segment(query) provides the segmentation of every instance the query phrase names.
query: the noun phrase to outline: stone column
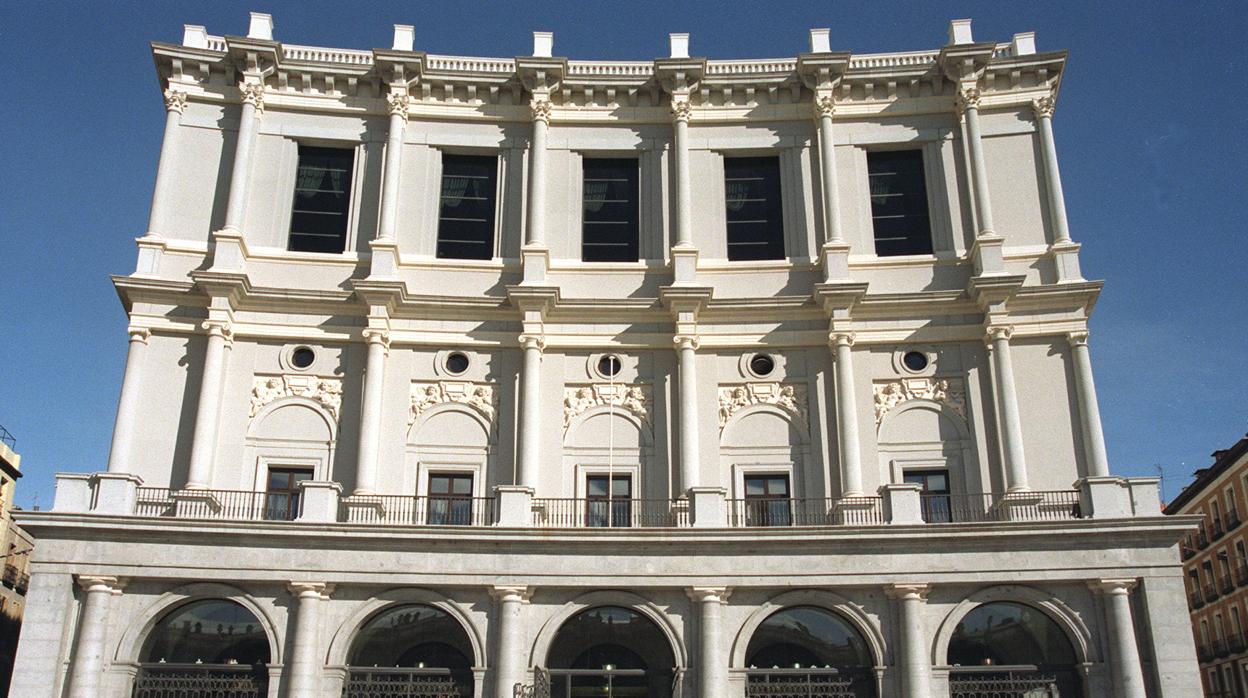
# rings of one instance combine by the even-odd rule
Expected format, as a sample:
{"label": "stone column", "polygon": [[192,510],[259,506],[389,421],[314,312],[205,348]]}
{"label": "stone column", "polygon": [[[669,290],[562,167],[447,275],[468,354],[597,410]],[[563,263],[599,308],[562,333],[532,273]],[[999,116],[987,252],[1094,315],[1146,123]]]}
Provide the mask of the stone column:
{"label": "stone column", "polygon": [[83,605],[79,620],[77,638],[69,669],[67,698],[97,698],[104,693],[104,675],[109,608],[112,595],[119,593],[124,585],[116,577],[100,576],[79,576],[77,582],[84,591]]}
{"label": "stone column", "polygon": [[399,185],[402,162],[402,152],[410,98],[405,94],[388,94],[386,97],[390,112],[381,196],[381,206],[377,239],[393,241],[396,237],[397,211],[400,194]]}
{"label": "stone column", "polygon": [[1109,476],[1110,472],[1088,346],[1088,331],[1078,331],[1067,334],[1070,345],[1075,376],[1075,385],[1078,402],[1088,476],[1093,477]]}
{"label": "stone column", "polygon": [[498,604],[499,620],[498,653],[495,662],[495,688],[494,695],[506,698],[513,696],[514,686],[525,682],[526,676],[524,641],[524,627],[521,615],[523,606],[528,600],[532,592],[530,587],[496,586],[489,591]]}
{"label": "stone column", "polygon": [[1006,479],[1007,491],[1029,491],[1023,444],[1021,423],[1013,374],[1009,342],[1013,328],[1006,326],[990,326],[987,331],[989,344],[993,361],[995,383],[994,390],[1000,428]]}
{"label": "stone column", "polygon": [[836,403],[841,472],[841,497],[859,496],[863,494],[856,398],[852,357],[853,333],[836,332],[829,335],[833,345],[836,391]]}
{"label": "stone column", "polygon": [[287,698],[320,698],[324,663],[321,659],[319,630],[321,606],[323,601],[328,599],[333,590],[333,585],[316,582],[293,582],[287,587],[297,602],[292,645],[290,651],[289,687]]}
{"label": "stone column", "polygon": [[160,235],[170,201],[170,193],[174,185],[174,180],[172,164],[176,151],[176,140],[181,117],[185,110],[187,101],[187,93],[170,88],[164,91],[164,97],[167,114],[165,128],[157,167],[151,208],[149,214],[148,235]]}
{"label": "stone column", "polygon": [[923,611],[929,586],[924,584],[896,584],[886,588],[886,594],[898,601],[900,637],[898,658],[901,670],[902,686],[901,694],[909,698],[932,698],[931,685],[931,670],[927,652],[928,641],[923,620]]}
{"label": "stone column", "polygon": [[539,98],[532,101],[531,108],[533,120],[533,127],[529,167],[529,194],[526,237],[525,242],[527,246],[545,247],[545,229],[546,187],[547,133],[553,107],[548,99]]}
{"label": "stone column", "polygon": [[136,431],[137,412],[140,395],[140,382],[142,361],[151,333],[147,328],[130,327],[128,331],[129,337],[129,345],[108,463],[108,471],[115,473],[129,473],[134,471],[129,460],[133,452],[132,442]]}
{"label": "stone column", "polygon": [[722,607],[731,593],[730,589],[722,587],[695,587],[688,590],[689,596],[698,606],[700,632],[697,655],[698,677],[698,698],[720,698],[728,694],[728,653],[723,645],[723,632]]}
{"label": "stone column", "polygon": [[692,110],[691,104],[687,97],[682,99],[673,98],[671,109],[673,118],[674,134],[674,154],[676,170],[676,239],[675,246],[684,248],[692,246],[691,182],[690,178],[688,128]]}
{"label": "stone column", "polygon": [[519,338],[522,349],[522,367],[520,381],[518,451],[517,484],[536,490],[540,469],[540,451],[541,403],[540,399],[542,350],[544,343],[540,337],[533,335],[523,335]]}
{"label": "stone column", "polygon": [[242,102],[235,153],[232,167],[229,194],[227,201],[225,229],[241,233],[245,219],[246,201],[248,194],[248,183],[257,119],[264,109],[264,84],[241,84],[239,88],[242,93]]}
{"label": "stone column", "polygon": [[1105,601],[1107,632],[1110,648],[1110,659],[1114,685],[1117,689],[1118,698],[1146,698],[1145,686],[1130,605],[1129,592],[1136,584],[1136,580],[1108,579],[1091,584],[1092,589],[1102,594]]}
{"label": "stone column", "polygon": [[1055,109],[1055,101],[1052,96],[1033,101],[1032,105],[1038,125],[1042,157],[1044,164],[1044,172],[1050,216],[1054,230],[1055,243],[1062,244],[1071,242],[1065,205],[1052,128],[1052,119]]}
{"label": "stone column", "polygon": [[215,455],[222,389],[227,353],[232,344],[232,327],[228,321],[208,320],[201,325],[208,333],[191,450],[187,489],[206,489],[211,486]]}
{"label": "stone column", "polygon": [[844,245],[845,241],[839,214],[839,193],[837,181],[833,132],[834,99],[831,95],[815,99],[814,105],[815,116],[818,122],[819,138],[820,172],[822,183],[823,213],[827,234],[827,244]]}
{"label": "stone column", "polygon": [[980,89],[973,87],[960,89],[958,96],[958,106],[965,118],[968,151],[970,159],[972,187],[975,199],[975,209],[979,225],[978,235],[992,234],[994,230],[986,170],[978,120],[978,108],[980,100]]}
{"label": "stone column", "polygon": [[383,403],[385,365],[389,344],[388,332],[376,329],[367,329],[362,333],[367,343],[367,361],[360,415],[359,438],[357,457],[357,477],[355,494],[375,494],[377,485],[378,459]]}
{"label": "stone column", "polygon": [[675,339],[678,357],[679,447],[681,490],[685,492],[700,485],[700,448],[699,444],[696,363],[697,338],[689,335],[677,335]]}

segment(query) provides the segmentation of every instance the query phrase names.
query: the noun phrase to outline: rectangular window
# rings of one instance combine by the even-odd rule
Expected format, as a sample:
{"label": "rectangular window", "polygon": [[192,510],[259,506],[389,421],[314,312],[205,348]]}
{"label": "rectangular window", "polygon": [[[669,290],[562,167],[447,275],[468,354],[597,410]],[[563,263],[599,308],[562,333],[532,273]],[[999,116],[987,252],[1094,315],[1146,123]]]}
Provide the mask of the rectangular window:
{"label": "rectangular window", "polygon": [[473,476],[469,474],[430,474],[427,523],[434,525],[472,525],[473,491]]}
{"label": "rectangular window", "polygon": [[586,487],[587,496],[586,527],[631,527],[631,476],[627,475],[600,476],[587,476]]}
{"label": "rectangular window", "polygon": [[603,158],[584,158],[583,167],[582,260],[589,262],[636,262],[639,258],[639,187],[638,183],[639,161],[635,159]]}
{"label": "rectangular window", "polygon": [[288,250],[305,252],[342,253],[345,249],[348,226],[351,181],[354,158],[354,150],[300,145]]}
{"label": "rectangular window", "polygon": [[729,261],[777,260],[785,258],[779,157],[740,157],[724,159],[727,233],[727,253]]}
{"label": "rectangular window", "polygon": [[299,483],[313,478],[313,470],[308,468],[270,468],[268,475],[264,516],[265,520],[290,521],[296,519],[300,512],[300,501],[302,492]]}
{"label": "rectangular window", "polygon": [[947,470],[926,470],[922,471],[911,471],[903,473],[903,479],[906,484],[918,484],[921,488],[921,502],[924,521],[930,523],[947,523],[952,521],[952,504]]}
{"label": "rectangular window", "polygon": [[493,257],[494,240],[497,157],[442,154],[442,175],[437,247],[437,258],[489,260]]}
{"label": "rectangular window", "polygon": [[923,154],[921,150],[869,151],[867,157],[872,216],[876,254],[882,256],[931,254],[933,250],[925,182]]}
{"label": "rectangular window", "polygon": [[746,526],[787,526],[792,524],[792,514],[790,496],[789,479],[788,475],[747,475],[744,479],[746,514]]}

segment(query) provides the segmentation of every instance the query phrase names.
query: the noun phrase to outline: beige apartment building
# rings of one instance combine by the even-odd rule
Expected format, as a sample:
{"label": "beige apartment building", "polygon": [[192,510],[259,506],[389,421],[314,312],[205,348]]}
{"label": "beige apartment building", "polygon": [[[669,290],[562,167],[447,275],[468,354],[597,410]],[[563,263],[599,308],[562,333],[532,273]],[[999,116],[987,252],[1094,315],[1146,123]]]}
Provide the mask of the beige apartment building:
{"label": "beige apartment building", "polygon": [[30,555],[33,547],[31,537],[13,521],[12,510],[17,481],[20,477],[20,455],[15,451],[16,441],[9,431],[0,425],[0,552],[3,556],[3,570],[0,579],[0,696],[7,695],[30,581],[29,569]]}

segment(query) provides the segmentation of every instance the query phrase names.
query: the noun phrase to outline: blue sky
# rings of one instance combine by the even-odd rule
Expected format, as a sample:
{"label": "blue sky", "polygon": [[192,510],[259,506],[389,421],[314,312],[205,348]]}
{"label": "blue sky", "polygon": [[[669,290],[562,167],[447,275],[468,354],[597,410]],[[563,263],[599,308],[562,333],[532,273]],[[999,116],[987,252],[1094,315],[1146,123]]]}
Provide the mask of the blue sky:
{"label": "blue sky", "polygon": [[[577,58],[644,59],[665,55],[668,32],[690,32],[692,54],[716,57],[780,57],[805,51],[809,27],[831,27],[833,47],[862,53],[933,48],[944,43],[948,19],[971,17],[976,39],[1006,41],[1016,32],[1035,31],[1040,50],[1067,49],[1070,55],[1055,124],[1072,234],[1082,244],[1084,276],[1108,282],[1092,321],[1093,358],[1113,471],[1122,474],[1166,473],[1166,496],[1172,498],[1214,449],[1230,446],[1248,430],[1248,109],[1248,62],[1242,38],[1248,34],[1248,2],[771,2],[420,2],[8,2],[0,10],[0,65],[6,69],[0,178],[0,422],[16,435],[25,473],[17,498],[20,506],[50,506],[55,471],[104,469],[126,349],[125,316],[108,277],[134,270],[134,239],[144,231],[165,113],[147,41],[180,41],[182,23],[202,24],[213,34],[245,34],[249,9],[274,14],[276,39],[294,43],[353,48],[388,47],[394,22],[416,25],[416,48],[438,53],[510,56],[529,53],[533,29],[554,31],[556,54]],[[1043,464],[1043,454],[1029,454],[1030,463]]]}

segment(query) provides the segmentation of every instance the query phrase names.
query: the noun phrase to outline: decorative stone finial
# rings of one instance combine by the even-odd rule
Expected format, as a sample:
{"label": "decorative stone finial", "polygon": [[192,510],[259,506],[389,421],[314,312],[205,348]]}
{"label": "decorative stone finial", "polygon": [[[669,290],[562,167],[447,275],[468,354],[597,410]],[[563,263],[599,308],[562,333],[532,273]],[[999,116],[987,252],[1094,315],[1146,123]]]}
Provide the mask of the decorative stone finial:
{"label": "decorative stone finial", "polygon": [[535,31],[533,34],[533,57],[539,57],[548,58],[553,56],[553,32],[539,32]]}
{"label": "decorative stone finial", "polygon": [[826,53],[831,52],[830,39],[830,29],[826,28],[813,28],[809,30],[810,50],[811,53]]}
{"label": "decorative stone finial", "polygon": [[972,19],[956,19],[949,22],[949,44],[969,44],[974,43],[972,32]]}
{"label": "decorative stone finial", "polygon": [[392,45],[392,50],[403,51],[412,51],[414,48],[414,29],[413,25],[394,24],[394,29]]}
{"label": "decorative stone finial", "polygon": [[689,33],[669,33],[669,50],[670,58],[675,58],[680,59],[689,58]]}
{"label": "decorative stone finial", "polygon": [[204,26],[186,24],[184,27],[184,33],[182,41],[183,46],[191,48],[207,48],[207,34]]}
{"label": "decorative stone finial", "polygon": [[250,12],[250,22],[247,37],[252,39],[273,40],[273,21],[271,15],[264,13]]}

